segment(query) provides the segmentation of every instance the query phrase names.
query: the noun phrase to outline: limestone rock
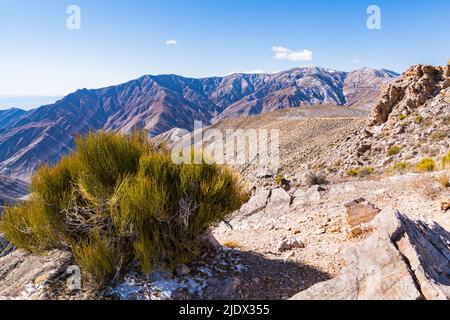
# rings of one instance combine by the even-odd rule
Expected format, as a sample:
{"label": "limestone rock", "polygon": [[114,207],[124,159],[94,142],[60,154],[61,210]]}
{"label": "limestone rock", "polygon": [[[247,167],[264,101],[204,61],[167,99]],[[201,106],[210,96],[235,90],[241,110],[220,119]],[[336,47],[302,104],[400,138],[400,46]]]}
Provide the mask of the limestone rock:
{"label": "limestone rock", "polygon": [[257,190],[254,196],[250,198],[249,202],[243,205],[240,211],[241,214],[248,216],[256,213],[262,210],[266,207],[270,194],[270,190]]}
{"label": "limestone rock", "polygon": [[72,258],[69,252],[56,250],[49,252],[45,255],[40,256],[26,253],[20,249],[0,258],[0,297],[8,299],[46,299],[45,292],[46,285],[56,278],[65,273],[67,268],[70,264]]}
{"label": "limestone rock", "polygon": [[448,245],[450,241],[450,235],[447,231],[435,223],[431,225],[421,222],[414,222],[394,210],[388,208],[382,211],[372,223],[378,231],[363,242],[355,244],[345,250],[343,256],[347,266],[342,271],[338,277],[325,282],[319,283],[294,296],[292,300],[317,300],[321,299],[330,300],[404,300],[433,299],[450,299],[450,250]]}
{"label": "limestone rock", "polygon": [[314,186],[305,191],[301,190],[297,190],[294,194],[294,198],[293,205],[296,207],[312,204],[319,202],[321,198],[321,193],[319,192],[324,190],[323,187],[319,186]]}
{"label": "limestone rock", "polygon": [[370,222],[380,211],[376,206],[364,198],[359,198],[349,203],[345,204],[346,212],[346,219],[349,225],[353,227],[359,226],[361,224]]}
{"label": "limestone rock", "polygon": [[291,199],[290,195],[283,189],[281,188],[277,188],[279,189],[273,189],[271,195],[270,200],[266,207],[266,211],[273,213],[278,212],[283,213],[281,212],[287,211],[290,209]]}

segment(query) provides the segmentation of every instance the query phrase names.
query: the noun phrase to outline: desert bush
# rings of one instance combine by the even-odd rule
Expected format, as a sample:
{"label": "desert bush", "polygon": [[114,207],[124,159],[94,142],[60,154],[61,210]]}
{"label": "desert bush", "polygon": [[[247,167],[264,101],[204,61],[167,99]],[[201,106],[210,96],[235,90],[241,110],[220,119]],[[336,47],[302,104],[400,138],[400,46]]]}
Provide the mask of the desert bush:
{"label": "desert bush", "polygon": [[442,157],[442,166],[444,169],[448,167],[450,167],[450,150],[447,154]]}
{"label": "desert bush", "polygon": [[435,170],[436,170],[436,162],[431,158],[424,158],[418,163],[417,163],[415,167],[417,171],[422,172],[431,172]]}
{"label": "desert bush", "polygon": [[388,151],[388,155],[391,156],[397,155],[400,151],[402,149],[398,146],[395,146],[391,148]]}
{"label": "desert bush", "polygon": [[372,167],[363,167],[359,168],[354,168],[347,171],[347,174],[352,177],[364,177],[369,176],[375,173],[375,169]]}
{"label": "desert bush", "polygon": [[200,255],[200,238],[211,226],[220,222],[230,213],[238,209],[247,199],[247,195],[233,171],[225,166],[202,164],[174,164],[168,152],[155,150],[143,135],[138,133],[128,136],[111,133],[99,132],[76,140],[77,151],[62,159],[55,167],[44,166],[38,170],[32,181],[33,198],[27,203],[6,208],[1,227],[7,238],[18,247],[33,252],[37,252],[60,247],[70,247],[77,262],[95,283],[102,284],[112,279],[120,272],[128,268],[132,261],[138,261],[143,272],[148,273],[155,267],[172,267],[190,261]]}
{"label": "desert bush", "polygon": [[306,179],[308,186],[323,185],[327,185],[329,182],[325,174],[318,172],[309,172],[306,177]]}
{"label": "desert bush", "polygon": [[400,114],[398,117],[400,121],[402,121],[406,119],[407,117],[408,116],[404,114]]}
{"label": "desert bush", "polygon": [[393,172],[404,173],[410,170],[411,166],[409,163],[405,162],[399,162],[394,164],[393,164],[389,171]]}
{"label": "desert bush", "polygon": [[439,182],[443,188],[449,188],[450,186],[450,179],[448,175],[446,174],[441,174],[438,179],[439,179]]}
{"label": "desert bush", "polygon": [[415,122],[418,124],[422,123],[424,119],[422,115],[417,115],[415,119]]}

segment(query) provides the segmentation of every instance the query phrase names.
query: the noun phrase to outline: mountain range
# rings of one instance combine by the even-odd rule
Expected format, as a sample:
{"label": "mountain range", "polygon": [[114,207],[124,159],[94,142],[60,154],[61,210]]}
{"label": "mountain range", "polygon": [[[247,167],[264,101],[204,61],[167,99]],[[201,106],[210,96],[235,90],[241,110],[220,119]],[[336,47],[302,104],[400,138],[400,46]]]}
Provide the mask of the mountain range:
{"label": "mountain range", "polygon": [[174,128],[192,130],[194,120],[201,120],[206,125],[225,119],[259,114],[275,110],[319,104],[346,106],[356,106],[369,109],[377,100],[383,84],[399,76],[393,71],[365,68],[350,72],[344,72],[311,66],[293,69],[273,74],[234,74],[224,77],[213,77],[196,79],[173,75],[147,75],[120,85],[99,89],[82,89],[70,94],[53,104],[28,111],[13,109],[0,112],[0,173],[27,181],[38,166],[44,163],[54,163],[72,150],[75,136],[102,129],[108,131],[129,132],[135,127],[145,130],[153,137]]}

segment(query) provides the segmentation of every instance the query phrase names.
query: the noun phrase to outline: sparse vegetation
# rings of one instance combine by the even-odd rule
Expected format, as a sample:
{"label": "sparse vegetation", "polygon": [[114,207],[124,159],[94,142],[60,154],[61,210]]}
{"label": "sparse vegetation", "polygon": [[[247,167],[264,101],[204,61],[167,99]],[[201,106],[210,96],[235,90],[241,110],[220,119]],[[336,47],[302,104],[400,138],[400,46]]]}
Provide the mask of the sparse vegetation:
{"label": "sparse vegetation", "polygon": [[448,167],[450,167],[450,150],[447,154],[442,157],[442,166],[444,169]]}
{"label": "sparse vegetation", "polygon": [[419,115],[417,115],[415,119],[415,121],[418,125],[419,124],[423,122],[423,116]]}
{"label": "sparse vegetation", "polygon": [[321,185],[326,185],[330,182],[327,179],[326,175],[322,173],[312,171],[307,174],[306,178],[308,186]]}
{"label": "sparse vegetation", "polygon": [[77,262],[96,284],[104,284],[128,267],[131,261],[137,261],[143,272],[147,273],[157,266],[172,268],[181,263],[185,263],[197,257],[200,252],[200,239],[210,226],[220,222],[228,214],[236,210],[247,200],[247,196],[234,173],[227,167],[212,165],[175,165],[167,152],[157,150],[139,133],[129,136],[103,132],[76,139],[77,152],[65,157],[55,166],[42,166],[32,180],[33,197],[29,202],[6,208],[2,221],[1,229],[9,240],[18,247],[33,252],[42,252],[48,249],[70,247]]}
{"label": "sparse vegetation", "polygon": [[439,177],[439,182],[443,188],[449,188],[450,186],[450,179],[448,175],[446,174],[441,174]]}
{"label": "sparse vegetation", "polygon": [[400,121],[402,121],[406,119],[407,117],[408,116],[404,114],[400,114],[398,118],[399,118]]}
{"label": "sparse vegetation", "polygon": [[347,171],[347,174],[352,177],[364,177],[369,176],[375,173],[375,169],[372,167],[363,167],[359,168],[354,168]]}
{"label": "sparse vegetation", "polygon": [[283,180],[284,180],[284,177],[281,175],[277,175],[275,178],[275,183],[280,186],[281,185]]}
{"label": "sparse vegetation", "polygon": [[391,173],[394,172],[398,173],[403,174],[410,170],[411,169],[411,165],[409,163],[405,162],[400,162],[393,164],[392,167],[387,170],[387,173]]}
{"label": "sparse vegetation", "polygon": [[391,148],[388,151],[388,155],[391,156],[397,155],[400,151],[402,149],[398,146],[395,146]]}
{"label": "sparse vegetation", "polygon": [[431,172],[436,170],[436,162],[431,158],[424,158],[418,163],[417,163],[415,167],[417,171],[422,172]]}

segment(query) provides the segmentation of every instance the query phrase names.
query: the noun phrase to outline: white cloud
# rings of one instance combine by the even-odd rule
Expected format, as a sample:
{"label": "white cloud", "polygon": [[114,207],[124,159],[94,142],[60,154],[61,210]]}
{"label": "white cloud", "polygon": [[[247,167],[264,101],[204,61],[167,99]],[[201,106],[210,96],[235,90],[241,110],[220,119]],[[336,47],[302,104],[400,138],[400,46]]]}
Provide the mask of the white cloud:
{"label": "white cloud", "polygon": [[359,59],[355,59],[352,61],[356,64],[360,64],[363,63],[363,60]]}
{"label": "white cloud", "polygon": [[285,47],[277,46],[273,46],[272,50],[275,54],[274,59],[282,60],[297,61],[309,61],[313,59],[313,53],[309,50],[305,49],[301,51],[293,51]]}
{"label": "white cloud", "polygon": [[173,39],[174,40],[170,40],[166,41],[166,45],[167,45],[171,46],[169,45],[176,46],[177,44],[177,40]]}

